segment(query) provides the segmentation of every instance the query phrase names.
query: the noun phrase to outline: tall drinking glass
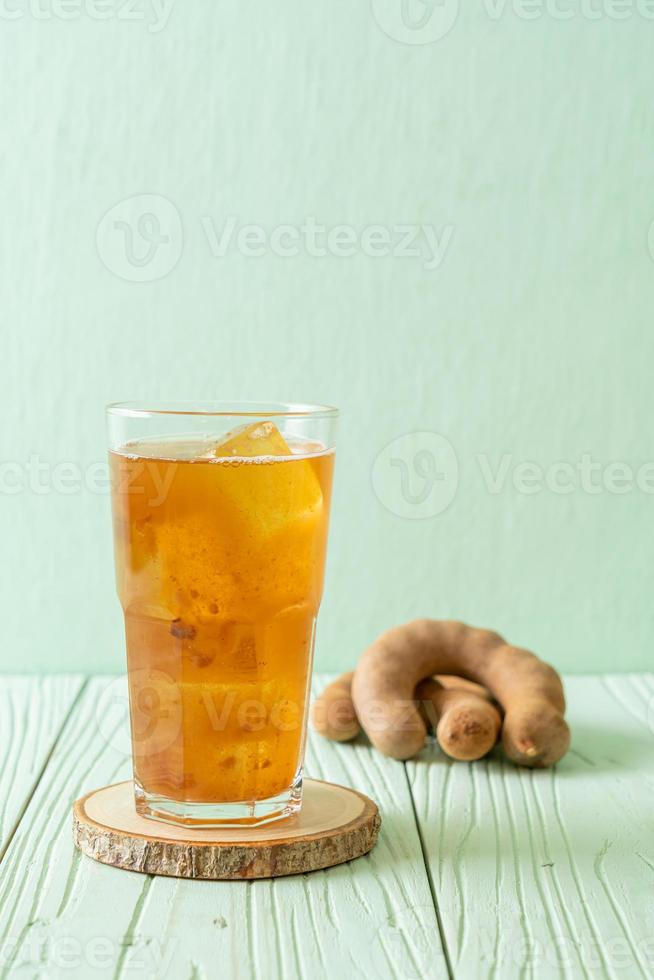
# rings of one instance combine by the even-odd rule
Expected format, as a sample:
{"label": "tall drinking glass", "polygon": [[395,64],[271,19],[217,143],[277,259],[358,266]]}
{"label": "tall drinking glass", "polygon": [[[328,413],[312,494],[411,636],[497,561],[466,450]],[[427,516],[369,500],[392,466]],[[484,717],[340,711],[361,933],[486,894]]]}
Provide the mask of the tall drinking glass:
{"label": "tall drinking glass", "polygon": [[286,817],[301,807],[303,756],[316,621],[322,593],[334,456],[336,409],[321,406],[217,403],[158,405],[119,402],[107,408],[117,587],[125,618],[136,809],[144,817],[189,825],[256,824]]}

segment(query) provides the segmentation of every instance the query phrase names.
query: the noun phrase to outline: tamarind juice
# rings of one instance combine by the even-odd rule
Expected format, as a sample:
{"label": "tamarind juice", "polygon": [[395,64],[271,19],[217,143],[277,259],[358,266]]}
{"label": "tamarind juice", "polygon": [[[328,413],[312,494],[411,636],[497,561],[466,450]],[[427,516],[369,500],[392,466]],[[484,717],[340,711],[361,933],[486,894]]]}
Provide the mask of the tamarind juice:
{"label": "tamarind juice", "polygon": [[321,601],[334,455],[318,443],[284,438],[272,422],[246,425],[215,441],[195,438],[133,442],[110,452],[117,585],[125,621],[136,803],[138,811],[153,818],[199,825],[274,820],[299,808],[307,704],[317,613]]}

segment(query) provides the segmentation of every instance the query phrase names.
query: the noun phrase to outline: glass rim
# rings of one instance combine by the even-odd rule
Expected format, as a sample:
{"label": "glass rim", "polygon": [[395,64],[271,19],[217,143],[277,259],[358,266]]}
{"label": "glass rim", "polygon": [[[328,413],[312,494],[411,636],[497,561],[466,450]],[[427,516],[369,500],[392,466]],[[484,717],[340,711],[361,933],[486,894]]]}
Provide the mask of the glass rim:
{"label": "glass rim", "polygon": [[300,403],[238,401],[232,402],[219,400],[203,402],[184,401],[152,403],[143,401],[112,402],[105,406],[106,414],[122,417],[143,418],[154,416],[192,416],[248,418],[274,417],[293,418],[321,418],[334,419],[338,417],[338,409],[332,406]]}

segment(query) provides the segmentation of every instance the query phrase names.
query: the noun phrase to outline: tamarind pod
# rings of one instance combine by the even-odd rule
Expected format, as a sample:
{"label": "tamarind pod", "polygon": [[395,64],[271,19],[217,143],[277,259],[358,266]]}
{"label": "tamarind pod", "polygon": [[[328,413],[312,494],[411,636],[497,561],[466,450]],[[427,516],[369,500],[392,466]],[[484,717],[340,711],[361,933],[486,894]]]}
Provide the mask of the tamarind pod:
{"label": "tamarind pod", "polygon": [[479,695],[487,700],[493,700],[490,692],[483,686],[475,682],[459,676],[444,674],[437,674],[432,678],[443,687],[462,689]]}
{"label": "tamarind pod", "polygon": [[312,725],[317,732],[327,738],[341,742],[349,741],[356,737],[360,730],[360,726],[351,696],[351,686],[354,672],[346,672],[329,685],[325,689],[312,705],[311,714]]}
{"label": "tamarind pod", "polygon": [[[490,705],[490,693],[480,685],[462,678],[449,675],[442,675],[424,682],[416,694],[428,723],[434,727],[443,750],[453,758],[464,760],[480,759],[495,744],[501,720],[496,708]],[[354,671],[342,675],[325,689],[312,705],[311,716],[314,729],[327,738],[338,741],[349,741],[359,733],[360,728],[351,696],[351,684]],[[460,694],[473,696],[468,704]],[[443,688],[455,689],[455,694],[449,694]],[[485,706],[486,712],[482,711],[480,702]]]}
{"label": "tamarind pod", "polygon": [[387,630],[362,655],[352,683],[352,696],[357,715],[372,743],[385,754],[398,759],[406,759],[416,754],[423,745],[427,727],[412,699],[416,683],[435,674],[455,674],[477,682],[488,689],[504,710],[502,741],[507,756],[518,764],[533,767],[546,767],[558,761],[569,748],[570,732],[564,719],[565,699],[561,679],[554,669],[527,650],[511,646],[496,632],[471,627],[459,622],[421,619]]}
{"label": "tamarind pod", "polygon": [[472,761],[484,757],[496,744],[502,723],[500,713],[490,700],[487,692],[477,684],[469,685],[475,689],[471,690],[466,686],[458,686],[454,683],[447,688],[438,680],[429,678],[419,684],[415,693],[424,717],[428,725],[434,729],[440,747],[451,758],[461,761]]}

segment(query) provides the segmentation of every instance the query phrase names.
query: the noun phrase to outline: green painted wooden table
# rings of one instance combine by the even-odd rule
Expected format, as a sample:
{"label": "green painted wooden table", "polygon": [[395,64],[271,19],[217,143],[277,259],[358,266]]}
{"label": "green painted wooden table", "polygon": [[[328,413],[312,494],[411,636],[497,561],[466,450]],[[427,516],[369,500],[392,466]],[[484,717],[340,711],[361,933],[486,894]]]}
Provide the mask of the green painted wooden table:
{"label": "green painted wooden table", "polygon": [[433,746],[407,765],[385,759],[363,744],[338,746],[311,735],[307,773],[361,789],[377,800],[384,818],[379,844],[369,856],[327,871],[273,881],[203,882],[150,877],[102,866],[74,851],[71,836],[71,803],[89,789],[130,776],[122,682],[100,677],[0,678],[0,977],[30,978],[191,978],[396,977],[654,977],[654,676],[641,674],[567,679],[574,748],[554,771],[519,771],[497,754],[477,764],[451,763]]}

